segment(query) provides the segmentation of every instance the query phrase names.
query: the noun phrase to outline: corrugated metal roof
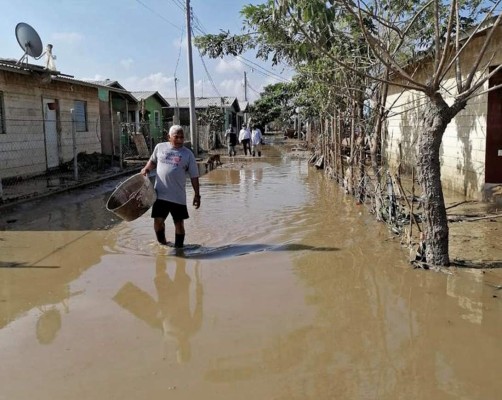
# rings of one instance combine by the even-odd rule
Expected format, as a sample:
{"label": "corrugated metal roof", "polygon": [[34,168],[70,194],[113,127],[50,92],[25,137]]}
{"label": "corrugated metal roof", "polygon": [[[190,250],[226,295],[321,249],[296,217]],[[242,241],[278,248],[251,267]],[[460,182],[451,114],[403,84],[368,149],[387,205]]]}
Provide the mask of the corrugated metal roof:
{"label": "corrugated metal roof", "polygon": [[157,97],[160,101],[160,102],[164,104],[165,108],[170,106],[170,102],[165,99],[158,91],[135,91],[130,93],[139,101],[144,99],[145,100],[153,96]]}
{"label": "corrugated metal roof", "polygon": [[[235,97],[223,96],[225,97],[195,97],[195,108],[206,108],[210,106],[222,107],[232,107],[233,103],[237,101],[237,106],[239,109],[239,103]],[[190,99],[187,97],[178,97],[178,106],[182,108],[188,108],[190,105]],[[176,98],[166,98],[171,108],[176,107]]]}
{"label": "corrugated metal roof", "polygon": [[155,95],[156,92],[154,91],[132,91],[134,92],[130,92],[139,100],[146,99],[154,95]]}
{"label": "corrugated metal roof", "polygon": [[106,79],[104,80],[84,80],[87,82],[102,86],[110,87],[111,88],[115,88],[119,89],[126,90],[119,82],[115,80]]}

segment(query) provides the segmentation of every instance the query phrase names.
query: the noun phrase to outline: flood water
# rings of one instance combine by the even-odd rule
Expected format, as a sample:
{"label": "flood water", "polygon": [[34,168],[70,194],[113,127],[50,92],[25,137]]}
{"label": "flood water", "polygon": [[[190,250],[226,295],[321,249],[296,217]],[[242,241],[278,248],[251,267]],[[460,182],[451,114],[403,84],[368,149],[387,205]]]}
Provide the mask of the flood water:
{"label": "flood water", "polygon": [[[133,222],[122,222],[105,208],[106,201],[117,182],[108,182],[94,188],[24,204],[1,216],[0,251],[0,400],[35,399],[258,399],[292,400],[297,399],[502,399],[502,312],[499,270],[452,269],[449,274],[410,268],[406,252],[381,223],[304,160],[291,158],[277,146],[265,146],[262,159],[223,160],[224,165],[201,177],[202,206],[198,211],[189,206],[190,218],[185,224],[187,249],[181,254],[156,244],[149,212]],[[168,241],[175,238],[170,218],[166,224]]]}

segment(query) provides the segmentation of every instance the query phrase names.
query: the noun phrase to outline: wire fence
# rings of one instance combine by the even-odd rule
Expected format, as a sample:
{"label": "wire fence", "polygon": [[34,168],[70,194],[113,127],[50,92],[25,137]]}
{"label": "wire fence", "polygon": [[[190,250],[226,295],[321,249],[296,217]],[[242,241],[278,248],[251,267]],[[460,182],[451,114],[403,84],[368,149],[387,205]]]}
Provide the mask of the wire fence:
{"label": "wire fence", "polygon": [[[106,175],[114,174],[129,167],[112,148],[109,154],[103,154],[102,149],[103,138],[99,119],[80,121],[56,119],[52,120],[36,119],[5,119],[5,133],[0,135],[0,203],[6,203],[80,185],[88,181],[92,181]],[[118,150],[122,147],[119,140]]]}

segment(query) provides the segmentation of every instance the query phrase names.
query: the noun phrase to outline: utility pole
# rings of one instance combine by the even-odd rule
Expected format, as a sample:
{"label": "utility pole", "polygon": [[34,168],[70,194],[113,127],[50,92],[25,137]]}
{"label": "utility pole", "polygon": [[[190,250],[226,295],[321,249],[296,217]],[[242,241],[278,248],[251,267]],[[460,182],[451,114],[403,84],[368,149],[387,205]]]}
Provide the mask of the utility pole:
{"label": "utility pole", "polygon": [[[246,103],[248,101],[247,94],[247,74],[245,70],[244,73],[244,99]],[[247,119],[247,113],[244,113],[244,123],[246,126],[248,122]]]}
{"label": "utility pole", "polygon": [[193,152],[196,157],[198,156],[198,146],[197,127],[197,123],[195,109],[195,99],[194,88],[193,67],[192,55],[191,32],[191,13],[190,0],[186,0],[186,15],[187,37],[187,51],[188,67],[189,79],[190,101],[190,138]]}
{"label": "utility pole", "polygon": [[176,105],[173,119],[173,123],[176,124],[180,124],[179,107],[178,97],[177,88],[177,84],[178,78],[175,77],[174,79],[175,87],[175,91]]}
{"label": "utility pole", "polygon": [[247,102],[248,101],[247,96],[247,75],[245,71],[244,72],[244,100]]}

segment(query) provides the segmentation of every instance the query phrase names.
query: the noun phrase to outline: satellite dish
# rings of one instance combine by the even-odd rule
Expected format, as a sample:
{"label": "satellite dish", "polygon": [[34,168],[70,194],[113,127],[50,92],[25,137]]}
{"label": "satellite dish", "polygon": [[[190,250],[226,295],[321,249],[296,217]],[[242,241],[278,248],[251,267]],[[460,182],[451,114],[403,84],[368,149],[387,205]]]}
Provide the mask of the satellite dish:
{"label": "satellite dish", "polygon": [[34,58],[40,57],[42,53],[43,47],[42,42],[37,32],[29,25],[25,23],[18,23],[15,28],[15,32],[17,40],[20,46],[25,52],[22,58],[18,62],[18,64],[25,60],[27,60],[27,56],[30,56]]}

